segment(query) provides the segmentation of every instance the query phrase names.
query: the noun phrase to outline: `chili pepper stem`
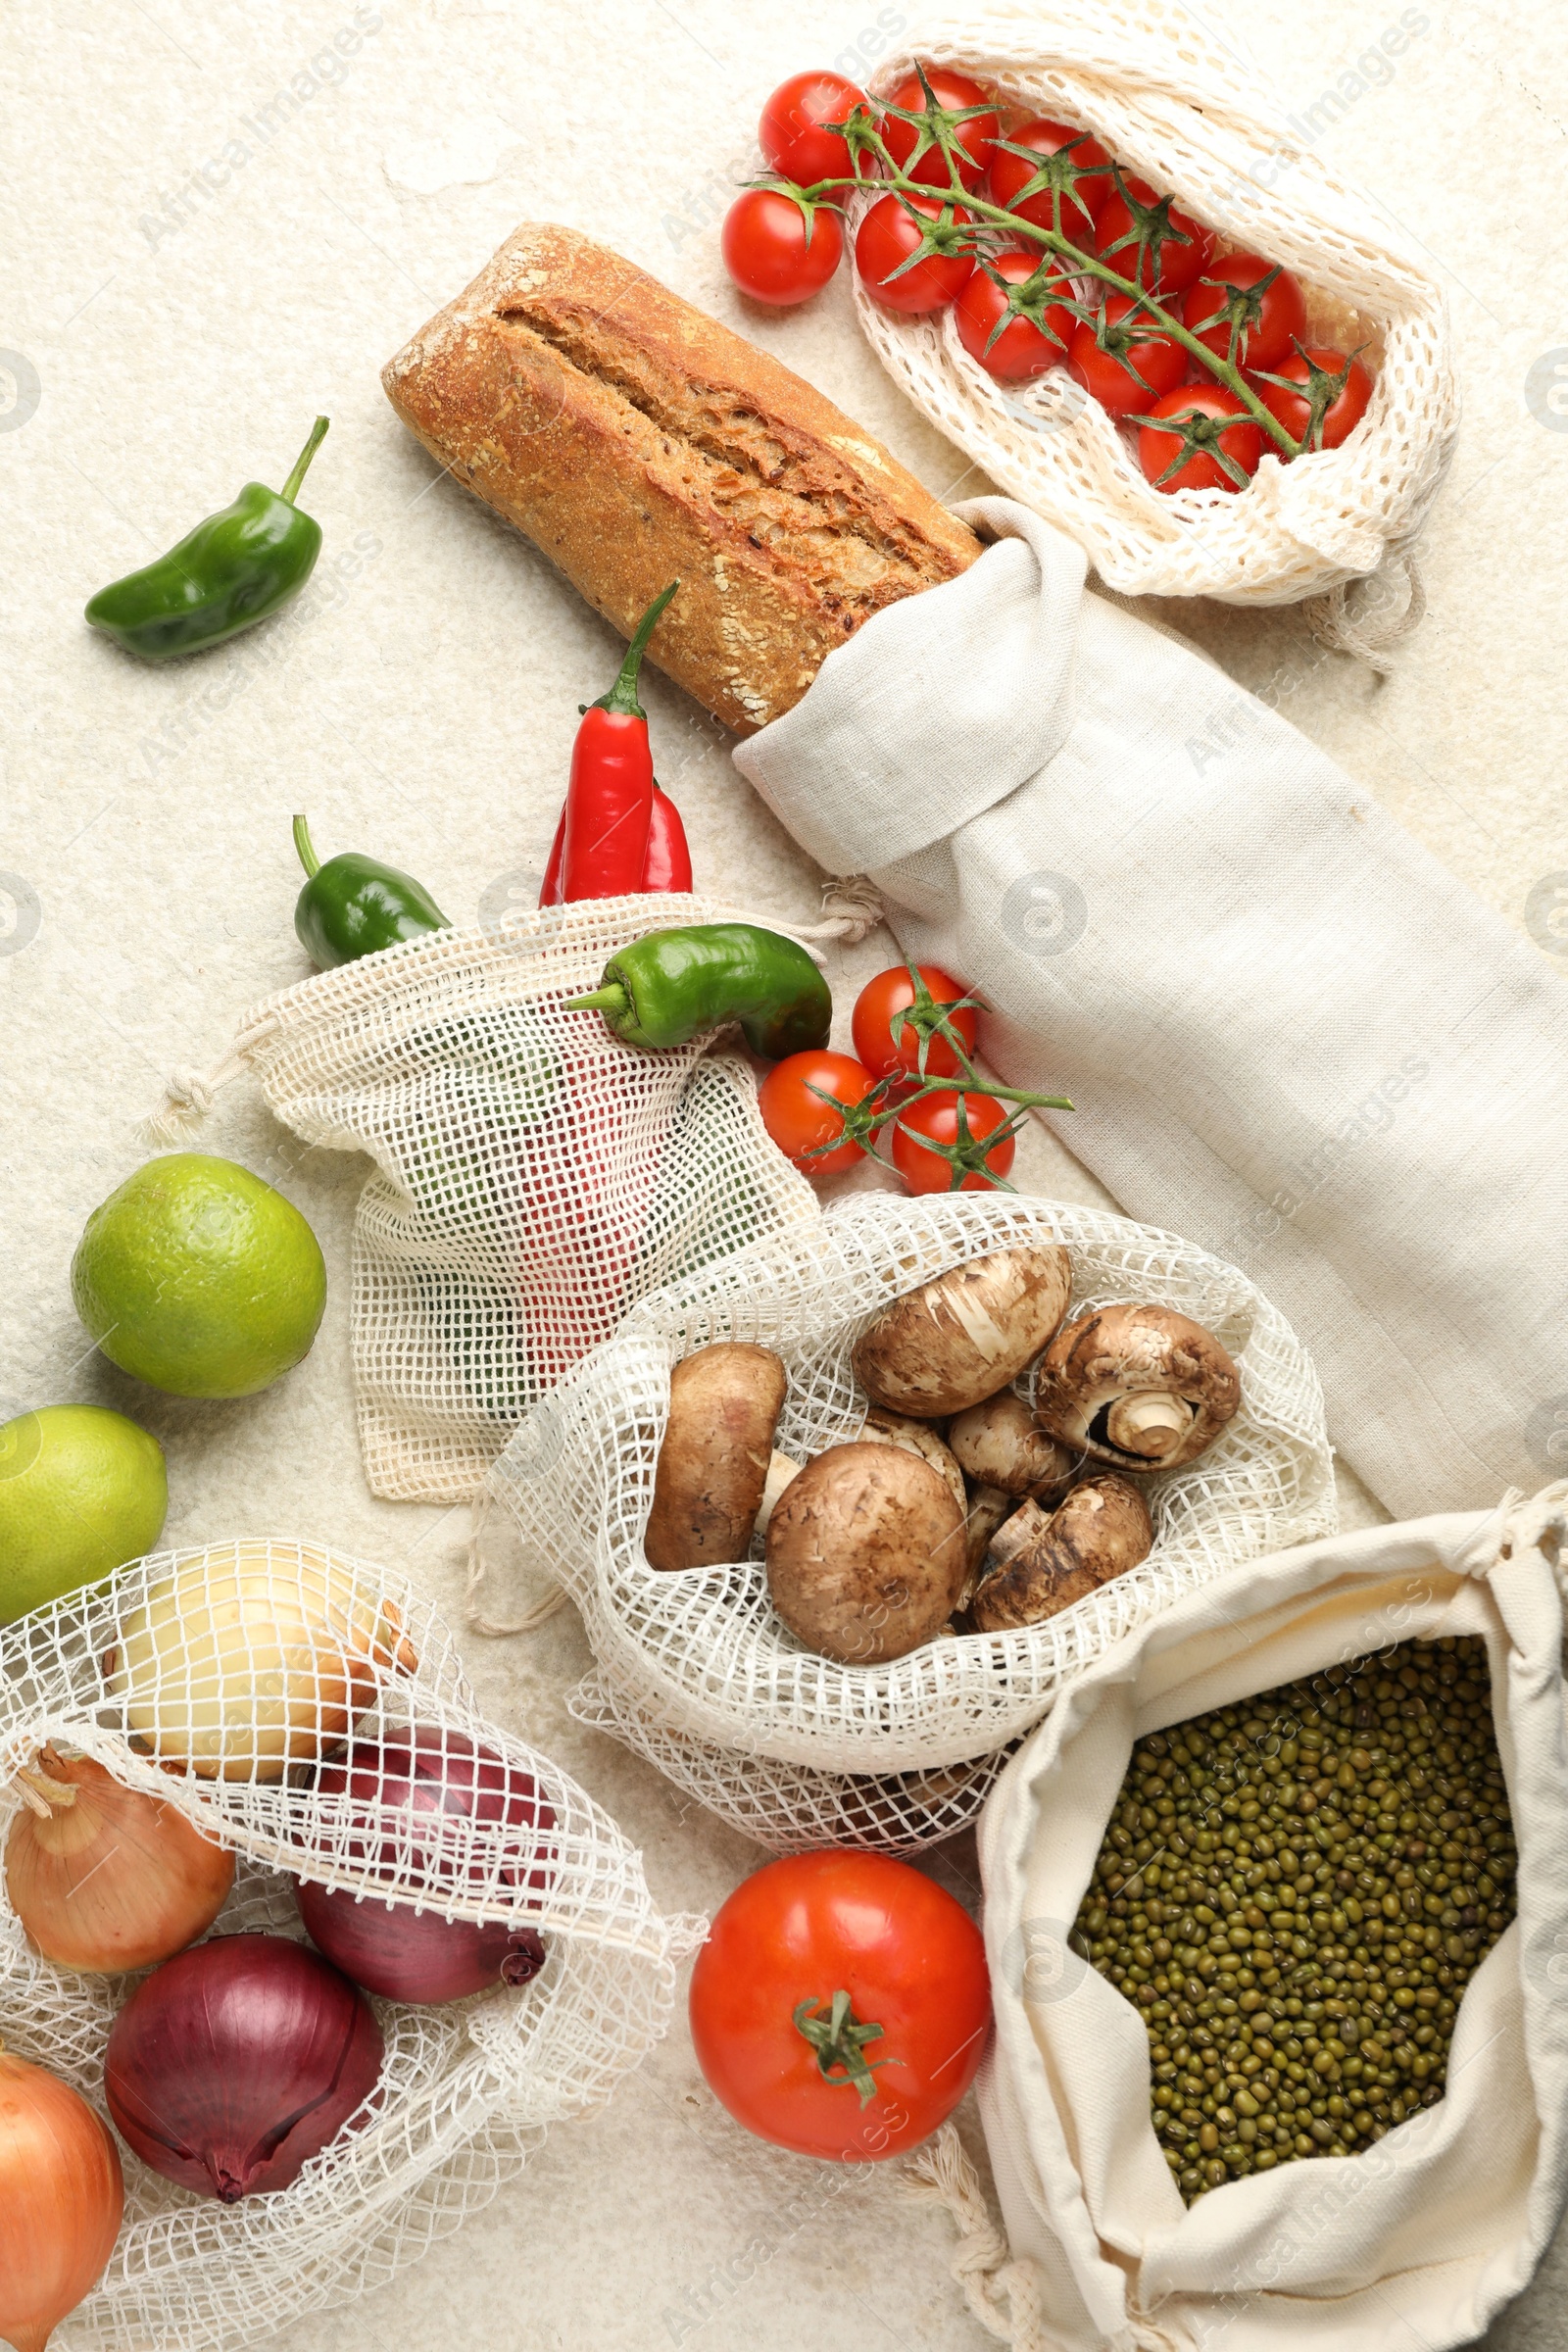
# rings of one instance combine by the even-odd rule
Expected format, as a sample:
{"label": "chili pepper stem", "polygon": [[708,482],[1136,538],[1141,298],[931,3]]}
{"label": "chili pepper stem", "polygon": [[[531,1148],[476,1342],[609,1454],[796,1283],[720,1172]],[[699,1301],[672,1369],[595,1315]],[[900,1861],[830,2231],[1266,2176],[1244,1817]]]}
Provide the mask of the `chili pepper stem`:
{"label": "chili pepper stem", "polygon": [[308,877],[313,877],[318,872],[320,861],[314,850],[305,814],[296,814],[292,826],[294,843],[302,864]]}
{"label": "chili pepper stem", "polygon": [[280,493],[281,499],[291,504],[296,497],[311,463],[328,429],[329,418],[319,415]]}
{"label": "chili pepper stem", "polygon": [[637,699],[636,688],[641,662],[655,626],[680,584],[678,579],[669,584],[654,601],[643,614],[629,644],[621,667],[612,688],[587,709],[599,709],[639,718],[646,716]]}
{"label": "chili pepper stem", "polygon": [[629,1002],[626,990],[618,984],[611,983],[591,994],[564,1002],[564,1009],[603,1010],[607,1015],[622,1013],[627,1009]]}

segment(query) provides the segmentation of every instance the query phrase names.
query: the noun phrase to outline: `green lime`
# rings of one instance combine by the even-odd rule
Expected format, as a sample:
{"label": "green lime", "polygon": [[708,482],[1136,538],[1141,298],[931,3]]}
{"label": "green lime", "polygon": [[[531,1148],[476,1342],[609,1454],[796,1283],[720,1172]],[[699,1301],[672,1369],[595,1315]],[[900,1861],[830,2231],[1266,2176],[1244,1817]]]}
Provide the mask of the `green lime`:
{"label": "green lime", "polygon": [[313,1231],[298,1210],[261,1178],[231,1161],[202,1153],[172,1153],[147,1162],[90,1215],[72,1263],[72,1286],[76,1311],[104,1353],[123,1370],[172,1395],[212,1398],[235,1397],[264,1390],[307,1353],[318,1328],[325,1302],[325,1266]]}
{"label": "green lime", "polygon": [[84,1585],[95,1583],[155,1546],[167,1515],[168,1494],[164,1450],[153,1437],[117,1411],[86,1404],[59,1404],[28,1412],[0,1425],[0,1621],[9,1623]]}

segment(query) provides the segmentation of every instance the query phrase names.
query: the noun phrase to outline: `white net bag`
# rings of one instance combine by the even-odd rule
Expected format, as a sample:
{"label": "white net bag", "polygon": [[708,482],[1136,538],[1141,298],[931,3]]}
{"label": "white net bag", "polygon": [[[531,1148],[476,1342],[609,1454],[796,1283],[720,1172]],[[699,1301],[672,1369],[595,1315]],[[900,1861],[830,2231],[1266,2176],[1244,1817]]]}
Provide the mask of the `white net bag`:
{"label": "white net bag", "polygon": [[611,1332],[636,1298],[760,1235],[817,1217],[815,1195],[765,1136],[747,1060],[702,1040],[659,1054],[627,1052],[596,1014],[563,1012],[564,1000],[596,989],[611,954],[652,929],[749,917],[688,894],[577,902],[435,934],[314,976],[265,1001],[244,1021],[229,1059],[206,1077],[178,1076],[149,1131],[164,1142],[180,1139],[219,1084],[247,1067],[258,1074],[271,1111],[310,1144],[368,1152],[378,1164],[356,1211],[352,1341],[360,1438],[371,1490],[394,1499],[468,1500],[525,1410]]}
{"label": "white net bag", "polygon": [[[936,317],[897,317],[855,288],[861,328],[884,365],[916,405],[1001,486],[1077,539],[1104,583],[1123,594],[1204,595],[1235,603],[1271,605],[1324,596],[1313,624],[1354,651],[1372,649],[1345,613],[1346,585],[1406,552],[1434,496],[1451,449],[1458,414],[1443,290],[1434,272],[1359,193],[1343,183],[1291,119],[1268,84],[1178,0],[989,0],[933,20],[872,76],[871,90],[886,98],[920,61],[962,70],[1017,111],[1079,125],[1218,234],[1218,251],[1254,251],[1300,277],[1311,342],[1360,354],[1376,382],[1367,416],[1341,448],[1284,461],[1268,453],[1247,490],[1157,492],[1145,478],[1132,442],[1059,366],[1019,388],[997,383],[961,347],[950,311]],[[1404,625],[1420,615],[1419,588],[1412,573]],[[849,209],[855,225],[873,198],[856,195]]]}
{"label": "white net bag", "polygon": [[[875,1193],[839,1201],[816,1228],[760,1243],[651,1298],[523,1424],[491,1474],[486,1496],[511,1519],[523,1559],[560,1583],[580,1608],[600,1673],[578,1703],[705,1800],[726,1772],[744,1790],[723,1810],[773,1844],[799,1842],[844,1807],[844,1793],[797,1775],[911,1776],[894,1804],[893,1843],[956,1828],[952,1767],[976,1770],[1042,1717],[1061,1684],[1126,1631],[1229,1564],[1336,1525],[1332,1472],[1316,1375],[1287,1324],[1240,1272],[1173,1237],[1098,1210],[995,1193],[902,1199]],[[939,1638],[884,1665],[849,1666],[808,1650],[787,1632],[768,1599],[760,1540],[747,1562],[689,1571],[653,1571],[642,1548],[675,1362],[719,1340],[762,1344],[783,1358],[789,1383],[775,1443],[797,1461],[860,1436],[867,1403],[851,1371],[852,1345],[882,1305],[955,1265],[1016,1244],[1063,1242],[1072,1253],[1074,1307],[1123,1300],[1162,1300],[1212,1330],[1239,1364],[1243,1408],[1199,1461],[1146,1482],[1156,1538],[1147,1560],[1053,1618],[1018,1631]],[[755,1771],[757,1759],[795,1773]]]}
{"label": "white net bag", "polygon": [[[120,2142],[126,2188],[123,2225],[104,2277],[50,2339],[65,2352],[204,2352],[270,2336],[301,2313],[340,2303],[394,2275],[489,2199],[557,2122],[600,2104],[668,2026],[678,1962],[705,1932],[701,1920],[662,1918],[650,1901],[638,1856],[607,1815],[552,1762],[481,1718],[444,1624],[403,1580],[307,1544],[259,1541],[155,1555],[7,1629],[7,1677],[0,1685],[0,1838],[8,1839],[23,1797],[16,1778],[47,1746],[92,1757],[122,1784],[158,1796],[237,1856],[236,1882],[212,1933],[255,1931],[305,1940],[289,1879],[309,1855],[309,1877],[324,1885],[422,1902],[445,1917],[524,1925],[543,1940],[544,1966],[531,1982],[434,2006],[373,2001],[386,2051],[372,2098],[290,2186],[226,2206],[166,2180]],[[114,2019],[140,1979],[83,1976],[43,1959],[0,1895],[0,2037],[11,2054],[46,2067],[104,2112],[104,2049]],[[522,1870],[517,1828],[481,1811],[420,1815],[415,1852],[404,1814],[378,1815],[316,1786],[310,1756],[332,1751],[352,1726],[355,1742],[395,1742],[413,1731],[453,1776],[476,1747],[539,1800]]]}

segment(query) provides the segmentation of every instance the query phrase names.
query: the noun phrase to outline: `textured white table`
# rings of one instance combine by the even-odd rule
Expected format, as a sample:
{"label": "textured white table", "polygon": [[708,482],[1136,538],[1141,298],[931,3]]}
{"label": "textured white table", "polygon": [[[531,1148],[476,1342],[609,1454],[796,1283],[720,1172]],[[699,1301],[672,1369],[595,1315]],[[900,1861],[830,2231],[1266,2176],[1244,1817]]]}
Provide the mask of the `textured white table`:
{"label": "textured white table", "polygon": [[[377,1503],[364,1488],[351,1425],[344,1277],[363,1162],[301,1147],[235,1089],[204,1139],[277,1181],[318,1230],[334,1285],[321,1339],[303,1368],[259,1400],[204,1406],[154,1397],[84,1350],[65,1278],[83,1216],[143,1155],[132,1131],[172,1063],[211,1061],[248,1003],[301,974],[289,815],[307,806],[321,849],[364,848],[418,873],[460,920],[506,875],[538,875],[559,803],[578,706],[611,676],[619,648],[535,552],[431,466],[385,406],[378,366],[527,217],[557,217],[614,244],[817,381],[946,496],[986,486],[888,385],[858,340],[842,281],[802,318],[745,316],[722,276],[715,232],[726,181],[748,171],[760,99],[783,74],[902,27],[902,6],[602,0],[590,15],[560,0],[237,3],[233,0],[57,0],[9,15],[0,67],[8,144],[1,206],[0,362],[0,470],[6,518],[0,952],[0,1414],[70,1396],[117,1403],[156,1430],[171,1455],[171,1541],[297,1530],[411,1569],[459,1620],[466,1513]],[[1559,226],[1568,45],[1557,18],[1513,0],[1453,8],[1235,0],[1233,21],[1328,154],[1425,242],[1446,274],[1467,410],[1461,448],[1427,540],[1431,613],[1387,685],[1314,648],[1298,615],[1165,606],[1170,619],[1326,745],[1482,894],[1524,928],[1534,885],[1568,866],[1559,578],[1568,431],[1568,277]],[[946,2269],[947,2228],[882,2176],[800,2216],[809,2168],[748,2143],[713,2107],[679,2031],[602,2115],[561,2132],[489,2210],[388,2290],[289,2331],[290,2352],[483,2343],[499,2352],[700,2342],[707,2352],[984,2343]],[[304,500],[327,531],[317,584],[295,618],[183,667],[147,671],[84,630],[84,597],[164,547],[251,477],[279,481],[318,409],[334,420]],[[560,1619],[526,1643],[465,1645],[483,1701],[576,1771],[644,1846],[654,1891],[668,1909],[712,1906],[760,1858],[613,1745],[571,1725],[561,1696],[587,1659],[576,1624]],[[711,728],[657,675],[647,685],[662,776],[681,803],[705,881],[800,920],[815,906],[817,879],[738,779]],[[1563,2256],[1494,2334],[1516,2352],[1559,2342]],[[1104,1197],[1043,1134],[1020,1156],[1027,1186],[1078,1200]],[[885,958],[886,935],[839,960],[840,1002]],[[1413,36],[1390,74],[1356,62],[1396,20]],[[934,1867],[973,1900],[973,1850],[960,1846]]]}

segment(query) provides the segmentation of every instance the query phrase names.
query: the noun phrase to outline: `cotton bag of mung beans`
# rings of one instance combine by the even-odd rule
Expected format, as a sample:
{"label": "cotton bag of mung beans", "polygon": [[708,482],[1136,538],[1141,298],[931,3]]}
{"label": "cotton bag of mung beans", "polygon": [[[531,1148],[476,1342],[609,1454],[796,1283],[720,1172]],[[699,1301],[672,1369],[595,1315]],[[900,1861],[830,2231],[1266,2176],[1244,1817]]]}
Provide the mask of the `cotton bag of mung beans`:
{"label": "cotton bag of mung beans", "polygon": [[1568,1564],[1568,1482],[1484,1514],[1439,1516],[1332,1538],[1239,1567],[1134,1630],[1072,1683],[998,1783],[981,1829],[996,2034],[978,2089],[1011,2257],[997,2244],[994,2314],[1005,2289],[1018,2352],[1099,2352],[1106,2344],[1170,2352],[1267,2352],[1331,2340],[1339,2352],[1470,2343],[1528,2279],[1554,2230],[1568,2182],[1568,1806],[1560,1582]]}

